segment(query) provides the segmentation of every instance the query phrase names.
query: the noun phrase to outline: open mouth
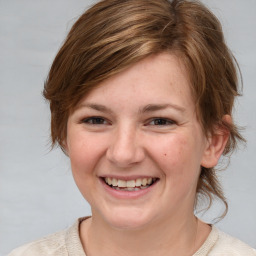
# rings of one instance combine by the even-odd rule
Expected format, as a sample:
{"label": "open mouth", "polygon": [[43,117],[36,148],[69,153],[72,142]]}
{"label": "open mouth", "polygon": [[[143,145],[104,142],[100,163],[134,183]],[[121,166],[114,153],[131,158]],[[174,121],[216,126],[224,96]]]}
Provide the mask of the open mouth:
{"label": "open mouth", "polygon": [[107,185],[116,190],[129,191],[137,191],[148,188],[149,187],[159,180],[158,178],[140,178],[133,180],[122,180],[114,178],[106,177],[107,178],[102,178]]}

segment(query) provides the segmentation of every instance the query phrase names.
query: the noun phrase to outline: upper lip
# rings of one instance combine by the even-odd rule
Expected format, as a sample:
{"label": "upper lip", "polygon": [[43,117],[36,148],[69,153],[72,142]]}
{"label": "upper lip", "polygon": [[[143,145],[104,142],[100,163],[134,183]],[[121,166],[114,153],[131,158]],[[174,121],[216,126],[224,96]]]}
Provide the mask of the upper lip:
{"label": "upper lip", "polygon": [[136,175],[128,176],[112,175],[101,175],[103,176],[99,176],[104,179],[107,178],[112,178],[112,179],[114,178],[118,180],[125,180],[123,181],[133,180],[147,178],[158,178],[158,177],[151,175],[153,176],[147,175]]}

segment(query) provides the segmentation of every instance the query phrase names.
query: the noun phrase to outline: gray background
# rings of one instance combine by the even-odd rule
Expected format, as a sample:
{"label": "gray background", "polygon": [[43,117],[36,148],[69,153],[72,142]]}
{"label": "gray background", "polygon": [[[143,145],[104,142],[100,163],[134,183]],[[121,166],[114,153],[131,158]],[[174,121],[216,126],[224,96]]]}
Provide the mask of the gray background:
{"label": "gray background", "polygon": [[[13,248],[42,236],[67,227],[73,223],[76,218],[90,214],[90,208],[78,191],[72,179],[68,160],[59,149],[50,152],[49,135],[49,110],[41,95],[43,84],[52,61],[66,34],[76,19],[93,1],[75,0],[0,0],[0,256],[4,255]],[[239,62],[244,77],[244,95],[237,103],[235,114],[236,121],[247,128],[244,134],[248,141],[247,147],[233,155],[229,168],[221,176],[230,207],[228,215],[217,226],[226,232],[243,240],[252,246],[256,248],[256,165],[255,161],[256,145],[255,133],[256,129],[256,35],[256,0],[204,0],[220,19],[223,25],[227,41]],[[221,207],[216,203],[213,208],[203,217],[207,222],[220,213]]]}

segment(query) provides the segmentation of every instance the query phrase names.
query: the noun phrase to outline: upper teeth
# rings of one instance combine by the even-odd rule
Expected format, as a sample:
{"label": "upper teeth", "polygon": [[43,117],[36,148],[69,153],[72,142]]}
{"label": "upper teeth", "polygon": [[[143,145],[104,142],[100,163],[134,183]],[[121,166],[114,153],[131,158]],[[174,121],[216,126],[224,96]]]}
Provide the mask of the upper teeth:
{"label": "upper teeth", "polygon": [[156,179],[150,178],[139,178],[135,180],[126,180],[128,181],[112,178],[107,177],[106,179],[105,177],[105,182],[109,185],[115,186],[116,187],[120,187],[124,188],[125,187],[132,188],[137,187],[144,186],[152,184],[152,182]]}

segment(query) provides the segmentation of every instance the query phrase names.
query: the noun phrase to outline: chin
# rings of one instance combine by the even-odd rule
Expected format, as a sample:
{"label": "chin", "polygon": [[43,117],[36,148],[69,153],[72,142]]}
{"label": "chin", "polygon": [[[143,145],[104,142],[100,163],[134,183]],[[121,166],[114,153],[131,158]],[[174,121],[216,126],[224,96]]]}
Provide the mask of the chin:
{"label": "chin", "polygon": [[109,223],[113,228],[117,229],[128,230],[134,230],[143,229],[148,223],[147,221],[139,219],[137,219],[129,217],[123,217],[125,218],[120,218],[112,220],[111,219]]}
{"label": "chin", "polygon": [[110,226],[116,229],[133,230],[139,229],[143,229],[143,227],[147,226],[152,222],[153,222],[154,217],[147,214],[141,209],[120,209],[116,211],[113,211],[112,209],[111,213],[104,216],[103,214],[103,217],[106,223]]}

